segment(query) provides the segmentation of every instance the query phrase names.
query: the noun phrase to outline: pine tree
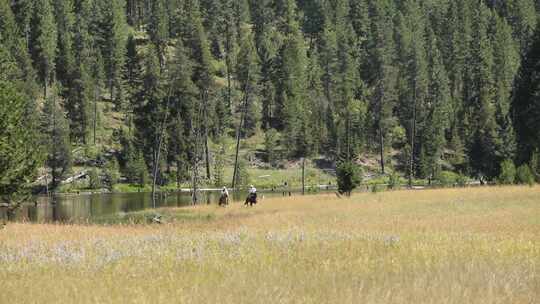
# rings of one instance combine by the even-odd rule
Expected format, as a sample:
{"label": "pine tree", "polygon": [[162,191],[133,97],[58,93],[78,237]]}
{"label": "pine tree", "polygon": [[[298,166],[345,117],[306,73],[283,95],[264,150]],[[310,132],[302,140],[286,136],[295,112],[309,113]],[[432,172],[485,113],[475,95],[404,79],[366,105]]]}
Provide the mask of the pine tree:
{"label": "pine tree", "polygon": [[533,152],[540,148],[540,122],[538,119],[540,112],[540,84],[540,24],[536,31],[533,42],[525,57],[520,69],[512,104],[513,120],[518,140],[518,159],[520,163],[526,162],[530,159]]}
{"label": "pine tree", "polygon": [[322,31],[324,23],[324,11],[323,7],[324,5],[323,1],[298,1],[298,5],[299,9],[303,12],[304,16],[301,26],[302,26],[302,30],[309,39],[310,41],[310,49],[312,49],[314,41]]}
{"label": "pine tree", "polygon": [[360,82],[358,73],[359,69],[357,62],[358,56],[356,50],[358,46],[353,27],[349,20],[349,0],[339,0],[336,4],[336,13],[334,22],[335,26],[337,47],[336,58],[335,89],[335,98],[333,105],[338,115],[338,120],[340,132],[338,146],[338,153],[344,156],[345,160],[353,160],[354,150],[354,137],[352,133],[352,124],[355,107],[357,92],[362,85]]}
{"label": "pine tree", "polygon": [[322,79],[321,77],[325,96],[329,105],[333,106],[334,100],[334,85],[337,80],[332,76],[336,74],[337,64],[337,39],[332,19],[327,19],[325,23],[321,38],[320,55],[321,65],[323,72]]}
{"label": "pine tree", "polygon": [[55,54],[57,46],[57,30],[52,6],[50,0],[36,0],[34,8],[34,12],[31,23],[31,38],[30,49],[35,66],[44,89],[44,96],[47,96],[47,90],[48,88],[54,80],[55,62]]}
{"label": "pine tree", "polygon": [[224,185],[224,179],[225,157],[225,145],[222,144],[220,150],[217,154],[215,158],[214,165],[214,186],[216,187],[220,187]]}
{"label": "pine tree", "polygon": [[56,56],[56,76],[59,82],[65,87],[69,88],[71,79],[75,68],[74,36],[75,28],[75,23],[74,6],[73,1],[69,0],[65,1],[61,0],[54,0],[55,9],[55,13],[57,25],[58,43],[58,48]]}
{"label": "pine tree", "polygon": [[14,84],[0,79],[0,118],[0,160],[0,170],[2,173],[0,180],[0,195],[3,201],[8,204],[8,211],[11,212],[27,199],[28,189],[29,184],[35,181],[37,170],[42,163],[40,148],[35,144],[36,140],[36,131],[31,121],[26,119],[26,108],[28,101],[27,97]]}
{"label": "pine tree", "polygon": [[243,34],[239,55],[238,53],[237,79],[243,95],[243,101],[238,110],[244,118],[241,128],[241,133],[243,137],[248,137],[254,134],[258,126],[258,122],[260,121],[260,112],[258,109],[258,100],[259,88],[258,84],[260,77],[260,71],[258,59],[253,39],[253,35],[251,33]]}
{"label": "pine tree", "polygon": [[279,133],[274,129],[270,129],[265,132],[265,141],[266,157],[267,155],[266,160],[270,165],[271,166],[275,166],[275,164],[278,159],[277,150],[277,146],[279,143]]}
{"label": "pine tree", "polygon": [[32,66],[32,61],[28,51],[27,40],[19,29],[14,15],[7,1],[5,1],[0,3],[0,44],[4,49],[5,53],[0,57],[6,62],[13,60],[13,70],[9,74],[7,70],[4,70],[4,76],[11,75],[11,80],[23,81],[25,84],[23,88],[27,95],[32,96],[36,95],[35,72]]}
{"label": "pine tree", "polygon": [[193,133],[193,127],[192,122],[195,120],[197,101],[199,94],[198,89],[192,80],[193,72],[193,63],[190,59],[185,48],[179,40],[175,46],[176,52],[174,58],[171,63],[174,76],[171,93],[170,120],[168,124],[168,134],[169,142],[168,146],[167,161],[176,167],[176,176],[177,184],[180,184],[182,177],[186,175],[186,170],[195,156],[193,155],[195,135]]}
{"label": "pine tree", "polygon": [[495,101],[495,113],[498,126],[499,150],[499,157],[502,159],[515,159],[516,145],[515,134],[510,115],[511,97],[512,90],[516,74],[519,67],[519,51],[516,46],[512,37],[511,29],[505,20],[497,16],[494,16],[493,24],[494,32],[492,39],[493,43],[494,67]]}
{"label": "pine tree", "polygon": [[[11,2],[11,7],[15,17],[16,22],[23,38],[25,40],[25,44],[28,48],[30,44],[31,40],[31,23],[34,12],[36,1],[32,0],[19,0],[21,1]],[[10,5],[10,3],[6,1],[3,2],[7,5]]]}
{"label": "pine tree", "polygon": [[499,164],[500,160],[497,156],[498,139],[497,134],[497,123],[495,119],[493,64],[494,66],[492,46],[488,36],[488,24],[490,11],[480,3],[476,8],[475,13],[474,31],[475,35],[472,47],[473,51],[470,64],[472,70],[471,93],[468,105],[472,121],[474,121],[472,137],[469,143],[470,166],[474,175],[482,180],[483,182],[484,178],[491,179],[498,176]]}
{"label": "pine tree", "polygon": [[294,2],[295,1],[286,1],[286,11],[284,29],[286,36],[285,42],[280,54],[279,81],[277,90],[282,92],[278,99],[279,113],[279,118],[283,123],[284,141],[290,156],[305,156],[310,154],[311,150],[310,138],[304,135],[308,133],[305,112],[305,102],[307,98],[307,75],[306,71],[307,63],[307,55],[304,40],[296,18],[296,6]]}
{"label": "pine tree", "polygon": [[230,114],[232,107],[232,91],[233,87],[232,80],[232,76],[234,73],[234,67],[236,63],[236,57],[238,47],[237,38],[237,34],[236,34],[239,30],[236,26],[237,24],[234,19],[234,15],[233,0],[224,0],[222,9],[223,19],[221,21],[223,25],[223,28],[221,28],[221,33],[225,32],[224,51],[225,61],[226,67],[227,87],[227,91],[226,95],[227,99],[227,107]]}
{"label": "pine tree", "polygon": [[163,70],[164,64],[166,47],[168,42],[170,30],[169,29],[169,18],[166,5],[166,1],[162,0],[151,1],[151,10],[149,20],[149,26],[148,30],[150,38],[156,49],[157,50],[160,66]]}
{"label": "pine tree", "polygon": [[534,0],[509,0],[505,1],[502,1],[496,4],[496,5],[501,13],[509,22],[513,29],[513,35],[516,39],[522,54],[524,54],[527,50],[534,34],[535,29],[538,22],[538,17],[535,8]]}
{"label": "pine tree", "polygon": [[46,162],[46,166],[50,168],[52,177],[52,190],[54,191],[60,184],[63,178],[71,169],[72,162],[69,125],[62,107],[60,97],[53,91],[45,103],[41,120],[41,125],[44,150],[47,156]]}
{"label": "pine tree", "polygon": [[0,44],[0,68],[2,69],[2,73],[0,75],[0,81],[9,81],[14,82],[18,80],[20,76],[20,71],[17,67],[15,60],[11,54],[3,44]]}
{"label": "pine tree", "polygon": [[381,172],[385,174],[385,165],[387,161],[385,157],[387,148],[392,144],[388,141],[390,132],[395,124],[395,119],[393,116],[393,111],[397,97],[396,87],[397,71],[394,65],[396,59],[394,42],[393,41],[393,26],[392,15],[394,8],[392,4],[388,1],[377,1],[371,3],[371,26],[373,34],[369,43],[369,51],[372,63],[368,68],[372,76],[367,83],[373,87],[373,92],[371,96],[370,112],[375,116],[372,118],[374,134],[378,143],[378,151],[380,156]]}
{"label": "pine tree", "polygon": [[436,38],[432,31],[428,29],[428,38],[429,44],[428,57],[430,58],[428,70],[429,76],[429,82],[425,105],[426,111],[425,125],[422,134],[422,139],[420,147],[424,157],[420,162],[427,165],[422,166],[423,171],[422,173],[423,177],[433,178],[438,176],[441,169],[441,164],[443,157],[443,152],[446,145],[446,139],[445,135],[450,125],[450,113],[452,113],[452,108],[449,81],[444,65],[440,51],[438,47]]}
{"label": "pine tree", "polygon": [[324,90],[321,80],[323,73],[322,69],[319,64],[319,55],[316,46],[310,53],[307,75],[308,87],[307,85],[309,95],[307,103],[307,111],[310,128],[312,130],[312,134],[310,134],[313,143],[314,153],[325,151],[324,145],[329,143],[329,137],[325,122],[327,118],[325,114],[325,110],[328,106],[328,103],[324,95]]}
{"label": "pine tree", "polygon": [[134,36],[130,35],[127,41],[127,46],[126,61],[124,69],[124,76],[123,76],[126,87],[127,98],[129,101],[126,106],[125,112],[128,114],[126,118],[129,131],[131,132],[133,125],[133,117],[136,95],[140,89],[141,83],[142,70],[141,63],[141,59],[138,53],[137,45]]}
{"label": "pine tree", "polygon": [[88,2],[81,2],[80,6],[76,6],[77,15],[76,16],[76,28],[74,40],[75,60],[75,65],[68,96],[65,105],[71,123],[70,128],[73,142],[80,142],[85,144],[89,142],[89,137],[92,124],[92,105],[96,100],[95,81],[92,77],[92,68],[99,69],[99,53],[97,48],[95,47],[94,40],[90,32],[90,23],[92,12],[92,8]]}
{"label": "pine tree", "polygon": [[114,101],[117,108],[121,108],[124,96],[124,92],[122,74],[126,59],[127,29],[127,24],[125,18],[125,9],[123,0],[105,0],[100,3],[101,16],[99,21],[100,39],[98,43],[100,46],[104,63],[106,79],[106,83],[109,90],[110,98]]}
{"label": "pine tree", "polygon": [[470,2],[461,0],[451,2],[446,16],[447,30],[443,39],[447,47],[442,50],[450,81],[450,90],[452,98],[453,107],[453,112],[451,116],[451,123],[453,131],[453,141],[459,146],[461,146],[461,138],[470,138],[471,134],[469,122],[471,120],[466,116],[464,100],[468,99],[469,94],[467,90],[469,82],[469,68],[467,61],[470,56],[472,36],[472,21]]}
{"label": "pine tree", "polygon": [[129,157],[126,166],[125,173],[129,182],[137,185],[142,188],[148,183],[148,169],[145,162],[143,155],[140,151],[136,151],[134,154]]}
{"label": "pine tree", "polygon": [[274,128],[282,128],[282,121],[279,120],[279,107],[277,103],[277,86],[279,79],[279,50],[282,46],[282,34],[272,28],[268,25],[260,36],[257,36],[257,32],[255,32],[256,47],[260,61],[261,69],[261,78],[260,82],[262,102],[262,122],[261,122],[263,129]]}
{"label": "pine tree", "polygon": [[197,1],[190,1],[190,5],[187,12],[188,14],[186,28],[186,40],[185,44],[191,51],[190,56],[195,63],[193,71],[193,79],[199,90],[202,112],[202,116],[200,120],[201,125],[196,128],[202,130],[205,156],[206,173],[207,179],[211,178],[208,136],[211,125],[209,111],[211,107],[209,104],[210,98],[210,92],[213,86],[213,75],[212,58],[206,33],[202,23],[199,6]]}
{"label": "pine tree", "polygon": [[[429,22],[422,13],[419,5],[415,2],[406,2],[403,12],[406,14],[400,16],[398,25],[400,71],[399,84],[399,108],[398,115],[406,132],[408,140],[405,145],[406,149],[409,153],[407,156],[407,168],[409,179],[409,186],[412,186],[412,179],[416,174],[416,169],[418,162],[427,162],[431,164],[433,159],[427,160],[420,159],[420,152],[423,148],[422,145],[424,141],[418,140],[425,136],[426,129],[431,127],[429,124],[429,109],[432,105],[427,101],[428,95],[429,80],[428,71],[428,57],[426,43],[426,22]],[[436,45],[432,45],[431,48],[436,48]]]}
{"label": "pine tree", "polygon": [[151,47],[145,55],[143,82],[139,92],[136,97],[135,116],[135,133],[136,147],[143,153],[146,163],[149,168],[155,167],[157,159],[159,137],[160,137],[164,111],[163,101],[165,96],[163,79],[161,76],[158,55],[157,51],[155,47]]}

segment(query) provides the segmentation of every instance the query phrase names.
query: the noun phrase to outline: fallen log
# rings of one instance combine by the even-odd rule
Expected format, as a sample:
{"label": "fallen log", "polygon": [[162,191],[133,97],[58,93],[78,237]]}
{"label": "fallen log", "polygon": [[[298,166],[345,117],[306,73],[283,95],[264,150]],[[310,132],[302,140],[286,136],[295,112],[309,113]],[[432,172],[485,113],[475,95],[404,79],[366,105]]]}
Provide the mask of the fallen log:
{"label": "fallen log", "polygon": [[87,176],[87,171],[83,171],[78,174],[68,178],[63,181],[62,180],[62,184],[66,184],[73,183],[73,182],[86,176]]}

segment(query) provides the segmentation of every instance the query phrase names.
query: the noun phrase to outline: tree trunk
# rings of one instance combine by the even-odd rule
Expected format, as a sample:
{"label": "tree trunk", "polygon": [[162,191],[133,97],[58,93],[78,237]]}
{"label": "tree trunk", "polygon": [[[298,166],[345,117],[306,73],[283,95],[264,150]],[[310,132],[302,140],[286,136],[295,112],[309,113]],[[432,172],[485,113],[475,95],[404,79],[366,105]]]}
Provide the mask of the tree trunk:
{"label": "tree trunk", "polygon": [[241,113],[241,118],[236,134],[236,142],[235,159],[233,173],[232,186],[231,186],[234,191],[236,184],[236,180],[238,168],[238,159],[239,151],[240,139],[241,127],[243,123],[244,117],[243,118],[243,113]]}
{"label": "tree trunk", "polygon": [[233,189],[235,189],[236,183],[236,179],[238,172],[238,159],[240,140],[242,125],[243,127],[245,117],[247,110],[247,105],[249,98],[249,83],[250,79],[249,70],[248,68],[247,82],[245,87],[244,100],[243,109],[242,109],[240,122],[238,126],[236,137],[236,145],[235,160],[233,173],[232,188]]}
{"label": "tree trunk", "polygon": [[232,112],[231,93],[231,70],[230,47],[231,49],[230,42],[230,38],[231,40],[229,29],[229,24],[230,23],[226,22],[226,58],[227,80],[227,108],[228,108],[230,112]]}
{"label": "tree trunk", "polygon": [[[97,104],[98,94],[98,90],[97,85],[94,90],[95,90],[94,95],[94,112],[93,131],[93,141],[94,147],[96,144],[96,137],[97,119]],[[112,94],[112,91],[111,92]]]}
{"label": "tree trunk", "polygon": [[380,157],[381,173],[384,174],[385,174],[385,170],[384,151],[384,137],[383,135],[381,122],[379,122],[379,147]]}
{"label": "tree trunk", "polygon": [[206,131],[205,134],[205,155],[206,171],[207,179],[210,180],[211,180],[211,176],[210,159],[209,150],[208,139],[208,135]]}
{"label": "tree trunk", "polygon": [[351,160],[350,141],[350,116],[349,111],[347,108],[346,123],[346,158],[347,162],[350,162]]}
{"label": "tree trunk", "polygon": [[172,83],[174,83],[174,79],[173,79],[168,92],[167,99],[164,116],[160,126],[157,143],[157,148],[155,152],[153,171],[152,190],[152,198],[153,208],[156,208],[156,191],[157,175],[159,171],[160,154],[167,120],[168,118],[170,102],[170,98],[172,93]]}
{"label": "tree trunk", "polygon": [[111,102],[116,105],[116,103],[114,101],[114,84],[112,79],[110,79],[109,82],[110,99]]}
{"label": "tree trunk", "polygon": [[205,150],[205,159],[206,171],[207,179],[209,180],[211,179],[210,158],[209,154],[208,137],[207,115],[207,97],[208,93],[209,92],[205,91],[203,97],[204,125],[205,135],[204,133],[205,140],[204,138]]}
{"label": "tree trunk", "polygon": [[196,155],[194,159],[194,162],[192,176],[192,190],[193,188],[192,197],[192,203],[193,205],[197,204],[198,200],[197,196],[198,178],[198,156]]}
{"label": "tree trunk", "polygon": [[[55,156],[54,155],[56,150],[56,146],[57,145],[53,144],[52,148],[53,154],[53,160],[51,168],[52,186],[53,193],[55,191],[58,184],[58,178],[56,172],[56,166],[57,162],[55,161],[54,160]],[[53,104],[52,123],[53,127],[52,132],[52,142],[54,143],[55,139],[58,135],[57,133],[56,120],[56,111],[57,113],[56,104],[56,96],[53,96]]]}
{"label": "tree trunk", "polygon": [[177,170],[176,168],[176,179],[177,189],[180,189],[180,171],[181,173],[180,169],[181,163],[182,162],[178,161],[176,163]]}
{"label": "tree trunk", "polygon": [[413,109],[413,116],[411,130],[411,145],[410,158],[409,179],[408,184],[409,182],[409,187],[412,188],[413,177],[414,165],[414,151],[415,147],[416,125],[416,80],[415,78],[414,88]]}
{"label": "tree trunk", "polygon": [[303,158],[302,161],[302,195],[305,195],[305,158]]}

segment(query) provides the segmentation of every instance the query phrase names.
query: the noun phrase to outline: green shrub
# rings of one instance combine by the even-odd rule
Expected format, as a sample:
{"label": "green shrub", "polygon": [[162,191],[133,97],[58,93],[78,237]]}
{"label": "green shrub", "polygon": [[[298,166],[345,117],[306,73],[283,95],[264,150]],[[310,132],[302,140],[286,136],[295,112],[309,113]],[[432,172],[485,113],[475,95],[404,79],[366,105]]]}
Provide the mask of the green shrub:
{"label": "green shrub", "polygon": [[468,181],[468,177],[466,175],[462,174],[458,174],[457,179],[456,177],[456,182],[458,186],[462,187],[466,186]]}
{"label": "green shrub", "polygon": [[149,178],[148,169],[145,163],[142,153],[139,152],[136,157],[128,159],[125,172],[127,179],[130,183],[135,184],[143,188],[148,182]]}
{"label": "green shrub", "polygon": [[459,177],[459,176],[460,175],[450,171],[441,171],[438,175],[437,179],[441,185],[446,187],[453,186],[456,184]]}
{"label": "green shrub", "polygon": [[344,193],[349,196],[354,189],[360,184],[362,180],[361,173],[361,168],[357,165],[351,162],[344,162],[338,166],[337,171],[336,169],[338,187],[338,191],[343,194]]}
{"label": "green shrub", "polygon": [[220,149],[219,153],[216,154],[214,160],[214,167],[213,182],[215,187],[222,187],[224,184],[225,152],[225,145],[222,145]]}
{"label": "green shrub", "polygon": [[401,185],[401,182],[399,174],[397,172],[393,172],[393,173],[389,175],[388,184],[388,188],[394,190],[394,189],[398,189]]}
{"label": "green shrub", "polygon": [[105,173],[105,177],[110,189],[112,190],[116,184],[117,184],[120,177],[118,161],[117,163],[116,158],[112,158],[114,159],[112,160],[108,163],[104,173]]}
{"label": "green shrub", "polygon": [[516,178],[516,168],[513,162],[513,161],[506,159],[508,160],[504,160],[501,164],[501,172],[497,181],[501,184],[506,184],[506,185],[514,183]]}
{"label": "green shrub", "polygon": [[533,174],[534,175],[537,182],[540,182],[540,152],[537,148],[532,154],[531,156],[530,163],[530,167]]}
{"label": "green shrub", "polygon": [[279,138],[279,134],[274,128],[268,130],[265,134],[265,142],[266,156],[266,160],[270,165],[270,166],[274,167],[278,159],[277,151],[276,151]]}
{"label": "green shrub", "polygon": [[535,182],[535,178],[532,172],[532,171],[527,164],[524,164],[519,167],[518,167],[516,176],[517,182],[517,183],[522,184],[527,184],[532,186]]}
{"label": "green shrub", "polygon": [[96,168],[92,168],[89,173],[89,189],[100,189],[101,187],[101,183],[100,178],[98,172]]}

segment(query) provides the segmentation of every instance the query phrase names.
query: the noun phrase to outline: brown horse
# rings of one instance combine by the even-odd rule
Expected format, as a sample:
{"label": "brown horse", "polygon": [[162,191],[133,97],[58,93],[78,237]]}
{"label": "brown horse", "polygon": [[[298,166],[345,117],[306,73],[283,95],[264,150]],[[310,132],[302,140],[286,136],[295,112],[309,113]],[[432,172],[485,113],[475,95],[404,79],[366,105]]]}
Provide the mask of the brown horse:
{"label": "brown horse", "polygon": [[252,205],[257,204],[257,194],[255,193],[250,193],[247,197],[244,205],[248,206],[254,206]]}
{"label": "brown horse", "polygon": [[229,199],[228,195],[224,194],[222,194],[219,199],[219,206],[225,206],[229,204]]}

